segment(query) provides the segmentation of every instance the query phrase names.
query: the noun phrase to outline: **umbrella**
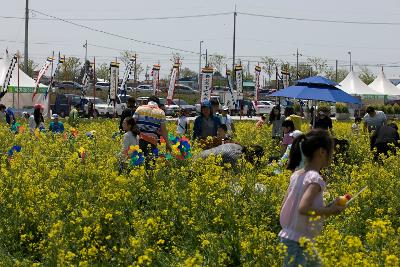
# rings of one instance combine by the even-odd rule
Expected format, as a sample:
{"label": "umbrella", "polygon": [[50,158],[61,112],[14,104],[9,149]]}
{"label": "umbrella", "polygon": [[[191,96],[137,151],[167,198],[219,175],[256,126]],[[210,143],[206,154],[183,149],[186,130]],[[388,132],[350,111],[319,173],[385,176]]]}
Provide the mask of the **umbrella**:
{"label": "umbrella", "polygon": [[314,76],[298,81],[296,85],[285,88],[274,93],[270,94],[270,96],[277,97],[283,97],[301,99],[321,101],[332,102],[339,102],[357,104],[361,104],[360,100],[348,94],[335,86],[338,84],[325,78],[320,76]]}

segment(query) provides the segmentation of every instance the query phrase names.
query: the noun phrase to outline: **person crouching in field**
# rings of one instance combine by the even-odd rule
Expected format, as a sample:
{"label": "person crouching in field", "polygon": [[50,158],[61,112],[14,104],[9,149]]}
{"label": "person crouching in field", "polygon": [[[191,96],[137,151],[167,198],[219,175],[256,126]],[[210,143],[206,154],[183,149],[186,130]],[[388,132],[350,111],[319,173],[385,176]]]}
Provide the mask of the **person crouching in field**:
{"label": "person crouching in field", "polygon": [[128,158],[128,151],[131,146],[134,146],[139,145],[139,129],[134,118],[132,117],[127,117],[123,120],[122,125],[122,130],[124,131],[122,149],[120,155],[120,164],[119,168],[120,174],[125,167],[125,162]]}
{"label": "person crouching in field", "polygon": [[305,167],[294,172],[290,178],[290,184],[284,200],[280,215],[280,221],[282,229],[279,234],[281,241],[286,248],[286,255],[284,261],[284,266],[318,266],[319,262],[318,255],[310,255],[304,246],[300,245],[300,241],[304,239],[313,240],[315,236],[319,234],[322,229],[322,224],[324,216],[334,215],[338,214],[344,210],[346,206],[338,206],[336,200],[331,206],[325,206],[323,202],[323,192],[326,187],[326,182],[320,174],[321,170],[329,165],[333,154],[333,141],[327,131],[323,130],[313,130],[305,135],[301,135],[294,140],[289,156],[288,169],[294,170],[298,167],[303,158],[305,159]]}
{"label": "person crouching in field", "polygon": [[379,155],[382,154],[387,157],[390,151],[394,155],[396,155],[396,148],[400,148],[399,139],[398,126],[394,123],[388,123],[390,124],[381,126],[378,130],[374,131],[371,137],[371,150],[375,150],[374,153],[374,159],[376,162],[379,158]]}

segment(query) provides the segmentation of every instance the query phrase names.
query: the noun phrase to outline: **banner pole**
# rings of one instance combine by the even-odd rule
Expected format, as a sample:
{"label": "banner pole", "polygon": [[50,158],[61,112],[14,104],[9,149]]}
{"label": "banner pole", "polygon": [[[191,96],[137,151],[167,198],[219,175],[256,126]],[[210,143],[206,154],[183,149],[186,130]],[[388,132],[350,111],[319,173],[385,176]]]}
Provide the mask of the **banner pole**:
{"label": "banner pole", "polygon": [[95,110],[96,94],[96,90],[95,86],[96,82],[96,75],[95,62],[95,58],[94,56],[93,67],[93,94],[94,98],[93,103],[93,117],[96,118],[97,118],[96,109]]}
{"label": "banner pole", "polygon": [[18,53],[17,60],[17,106],[19,110],[20,106],[19,95],[20,93],[20,75],[19,64],[20,58]]}

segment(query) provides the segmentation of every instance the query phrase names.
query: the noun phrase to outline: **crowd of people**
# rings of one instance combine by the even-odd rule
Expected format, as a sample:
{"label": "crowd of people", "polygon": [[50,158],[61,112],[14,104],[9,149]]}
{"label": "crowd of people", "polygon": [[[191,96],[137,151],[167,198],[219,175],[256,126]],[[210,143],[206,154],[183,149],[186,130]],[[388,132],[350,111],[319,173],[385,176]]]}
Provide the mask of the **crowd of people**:
{"label": "crowd of people", "polygon": [[[293,108],[287,106],[282,115],[280,106],[275,106],[267,118],[263,115],[254,127],[261,128],[266,124],[271,125],[271,138],[280,144],[281,149],[278,157],[271,157],[270,162],[275,161],[292,172],[288,189],[283,201],[280,217],[282,229],[279,234],[281,241],[287,248],[284,266],[311,265],[319,265],[318,254],[310,255],[308,250],[300,243],[300,239],[305,238],[312,241],[321,231],[323,219],[327,216],[336,215],[342,212],[346,207],[339,204],[337,199],[328,205],[324,205],[323,196],[328,180],[321,175],[321,170],[329,165],[334,156],[334,152],[349,146],[348,141],[335,139],[332,120],[329,115],[329,110],[322,108],[316,111],[316,116],[312,118],[308,129],[302,129],[303,122],[301,116],[295,114]],[[212,155],[221,156],[223,163],[229,163],[234,171],[239,171],[236,167],[238,160],[242,158],[251,163],[256,164],[264,156],[264,150],[260,145],[244,146],[235,142],[235,125],[229,114],[229,109],[225,106],[220,109],[218,102],[205,100],[201,104],[201,114],[194,119],[192,140],[202,147],[203,151],[196,155],[194,159],[205,159]],[[146,164],[146,169],[151,161],[152,152],[159,146],[161,139],[165,141],[167,152],[171,152],[172,148],[166,123],[166,117],[164,112],[159,106],[159,99],[155,96],[151,96],[146,105],[136,107],[133,98],[128,100],[128,106],[122,113],[119,125],[120,130],[123,135],[122,147],[120,155],[122,162],[127,159],[127,152],[131,146],[138,146],[146,159],[150,159]],[[374,152],[374,159],[378,161],[381,154],[387,156],[391,153],[396,155],[396,148],[400,148],[398,128],[395,123],[388,123],[386,115],[382,111],[378,111],[371,107],[367,107],[364,118],[356,117],[354,123],[351,127],[352,134],[359,134],[362,130],[359,124],[364,123],[363,129],[370,137],[371,148]],[[30,131],[45,130],[42,105],[35,105],[33,114],[24,114],[24,118],[28,121]],[[189,135],[191,130],[188,110],[182,110],[176,124],[176,135],[180,136]],[[65,129],[57,114],[53,114],[47,131],[55,133],[63,133]],[[0,114],[10,126],[17,122],[13,110],[0,104]],[[79,118],[78,113],[72,109],[69,120],[70,124],[77,123]],[[312,242],[308,244],[312,247]]]}

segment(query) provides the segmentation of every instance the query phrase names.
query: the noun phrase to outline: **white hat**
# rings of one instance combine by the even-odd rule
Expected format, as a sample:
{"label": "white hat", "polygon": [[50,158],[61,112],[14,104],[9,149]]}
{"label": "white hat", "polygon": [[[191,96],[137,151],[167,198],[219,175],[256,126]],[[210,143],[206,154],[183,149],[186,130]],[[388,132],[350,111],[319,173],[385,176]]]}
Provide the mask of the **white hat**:
{"label": "white hat", "polygon": [[58,119],[59,118],[58,114],[53,114],[52,117],[52,119]]}
{"label": "white hat", "polygon": [[303,134],[304,133],[299,130],[296,130],[291,133],[289,135],[295,139],[296,138]]}
{"label": "white hat", "polygon": [[229,107],[227,106],[223,106],[222,109],[223,110],[225,111],[229,110]]}

